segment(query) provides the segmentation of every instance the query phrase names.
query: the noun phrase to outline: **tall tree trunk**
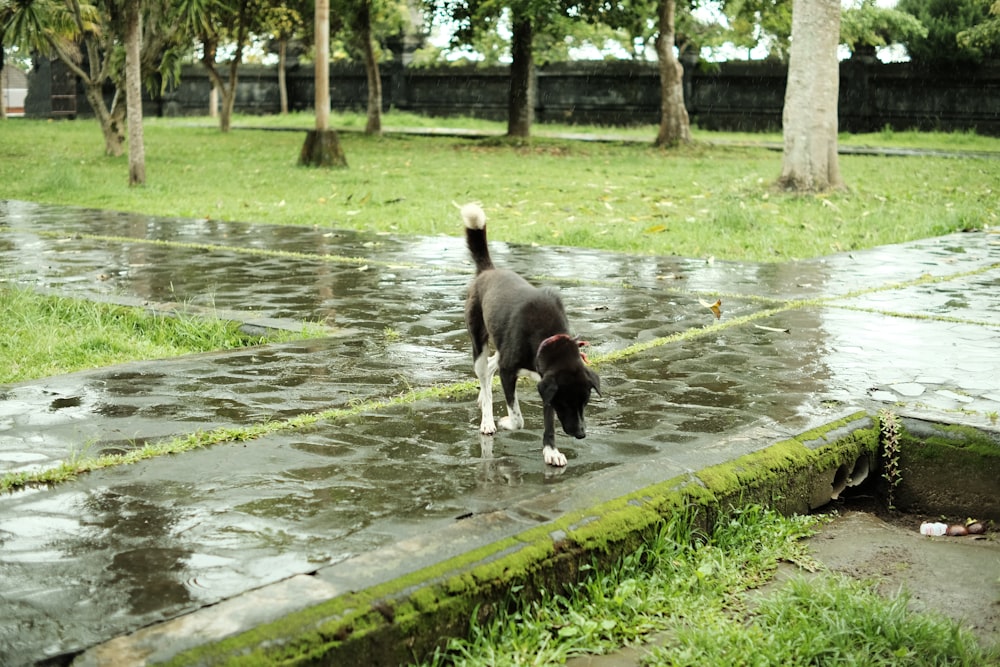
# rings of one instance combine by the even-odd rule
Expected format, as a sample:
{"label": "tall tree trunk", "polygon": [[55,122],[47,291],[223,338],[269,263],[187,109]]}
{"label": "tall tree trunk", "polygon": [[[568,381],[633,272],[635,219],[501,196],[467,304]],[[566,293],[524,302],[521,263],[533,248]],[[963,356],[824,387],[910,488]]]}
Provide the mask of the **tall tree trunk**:
{"label": "tall tree trunk", "polygon": [[792,33],[787,84],[783,113],[783,130],[784,144],[782,172],[777,184],[784,189],[803,192],[817,192],[843,187],[838,158],[838,116],[839,66],[837,51],[839,39],[841,7],[839,0],[793,0]]}
{"label": "tall tree trunk", "polygon": [[691,142],[690,121],[684,103],[683,80],[683,67],[674,53],[675,33],[675,0],[659,0],[658,19],[659,34],[656,40],[656,48],[661,88],[661,113],[658,134],[655,142],[657,146],[669,147]]}
{"label": "tall tree trunk", "polygon": [[143,122],[141,91],[141,33],[142,35],[140,0],[127,0],[125,8],[125,77],[129,156],[129,186],[145,185],[145,168]]}
{"label": "tall tree trunk", "polygon": [[329,128],[330,95],[329,90],[329,0],[315,0],[315,42],[316,46],[315,83],[315,103],[316,129],[307,133],[306,139],[300,152],[299,165],[322,167],[346,167],[347,163],[337,133]]}
{"label": "tall tree trunk", "polygon": [[[220,116],[220,104],[219,106],[220,95],[224,96],[225,84],[216,68],[217,44],[213,39],[203,39],[202,46],[202,63],[205,68],[212,86],[209,95],[209,115],[214,118]],[[220,117],[220,128],[222,122]]]}
{"label": "tall tree trunk", "polygon": [[315,113],[315,128],[317,132],[323,132],[329,129],[330,96],[329,87],[329,51],[330,31],[329,0],[315,0],[315,38],[316,58],[314,75],[315,97],[314,105]]}
{"label": "tall tree trunk", "polygon": [[532,42],[533,36],[533,27],[530,20],[520,16],[513,16],[512,61],[510,71],[510,85],[508,115],[508,137],[526,138],[530,136],[534,110],[535,95],[534,67]]}
{"label": "tall tree trunk", "polygon": [[279,59],[278,68],[278,79],[280,106],[280,114],[284,115],[288,114],[288,98],[286,70],[287,54],[287,40],[279,39],[278,52]]}
{"label": "tall tree trunk", "polygon": [[231,128],[232,120],[237,92],[238,80],[238,67],[239,63],[237,59],[240,50],[238,47],[237,55],[230,64],[229,69],[229,80],[228,85],[222,88],[222,103],[220,113],[220,132],[229,132]]}
{"label": "tall tree trunk", "polygon": [[366,134],[381,134],[382,89],[377,57],[372,34],[371,17],[371,0],[363,0],[359,8],[357,16],[357,27],[366,73],[368,92]]}
{"label": "tall tree trunk", "polygon": [[0,120],[6,120],[7,118],[6,77],[4,47],[2,41],[0,41]]}
{"label": "tall tree trunk", "polygon": [[221,132],[228,132],[231,128],[232,113],[235,105],[238,71],[238,65],[234,60],[229,67],[229,81],[224,80],[216,68],[215,63],[214,49],[209,49],[206,45],[202,60],[213,86],[214,98],[210,91],[209,109],[215,108],[221,96],[221,104],[218,108],[219,127]]}
{"label": "tall tree trunk", "polygon": [[219,113],[220,131],[225,133],[231,129],[232,118],[238,87],[238,73],[239,67],[242,63],[242,55],[249,39],[249,13],[253,11],[248,0],[243,0],[239,4],[235,22],[236,30],[233,39],[235,43],[235,48],[228,67],[228,81],[224,80],[216,68],[217,40],[214,36],[202,36],[203,47],[202,62],[206,69],[210,79],[221,95],[221,108]]}

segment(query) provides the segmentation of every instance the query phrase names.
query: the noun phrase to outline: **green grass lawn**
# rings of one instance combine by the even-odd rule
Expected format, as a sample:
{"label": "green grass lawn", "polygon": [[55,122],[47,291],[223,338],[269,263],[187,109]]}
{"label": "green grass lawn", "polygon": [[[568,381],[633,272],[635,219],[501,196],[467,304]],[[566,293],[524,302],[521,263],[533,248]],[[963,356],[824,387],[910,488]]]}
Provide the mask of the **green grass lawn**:
{"label": "green grass lawn", "polygon": [[[53,122],[12,119],[0,126],[6,157],[0,164],[1,197],[162,215],[433,235],[459,235],[462,226],[451,202],[482,201],[493,223],[491,238],[510,242],[581,246],[636,253],[762,261],[814,257],[1000,223],[996,183],[1000,181],[1000,159],[925,157],[840,156],[848,191],[819,196],[797,196],[776,192],[772,186],[781,169],[781,153],[764,147],[706,143],[747,139],[747,135],[697,133],[697,144],[669,152],[651,147],[651,142],[585,142],[539,137],[520,147],[495,139],[340,133],[350,168],[339,170],[301,168],[295,164],[305,133],[242,128],[223,135],[205,119],[151,119],[146,126],[147,186],[129,189],[126,158],[105,158],[95,120]],[[1000,150],[1000,140],[959,134],[926,136],[923,146],[940,149],[948,143],[971,150]],[[238,123],[309,128],[310,116],[239,118]],[[860,142],[912,146],[924,134],[884,133],[861,138]],[[498,124],[436,119],[441,123],[498,131]],[[387,115],[386,127],[413,125],[413,117]],[[357,126],[358,116],[334,117],[343,128]],[[561,129],[539,125],[537,134]]]}
{"label": "green grass lawn", "polygon": [[[692,526],[693,512],[666,520],[658,535],[611,568],[590,570],[576,587],[564,594],[543,592],[541,599],[526,599],[513,591],[509,602],[488,623],[470,622],[469,638],[456,638],[423,665],[427,667],[507,667],[561,664],[571,657],[611,651],[624,644],[634,644],[658,632],[659,644],[641,664],[651,667],[767,667],[857,665],[891,667],[974,666],[997,665],[998,649],[981,647],[971,633],[939,615],[915,613],[908,608],[909,591],[887,599],[874,592],[874,582],[860,582],[822,571],[822,565],[811,559],[802,538],[813,533],[822,517],[785,517],[757,505],[733,511],[707,535]],[[770,580],[781,561],[818,573],[812,579],[794,578],[774,591],[755,592]]]}
{"label": "green grass lawn", "polygon": [[0,384],[15,382],[141,359],[152,359],[259,344],[266,339],[240,333],[237,323],[216,318],[181,314],[173,316],[152,313],[142,309],[90,302],[86,300],[40,295],[28,289],[3,285],[0,279],[0,309],[5,315],[0,321]]}

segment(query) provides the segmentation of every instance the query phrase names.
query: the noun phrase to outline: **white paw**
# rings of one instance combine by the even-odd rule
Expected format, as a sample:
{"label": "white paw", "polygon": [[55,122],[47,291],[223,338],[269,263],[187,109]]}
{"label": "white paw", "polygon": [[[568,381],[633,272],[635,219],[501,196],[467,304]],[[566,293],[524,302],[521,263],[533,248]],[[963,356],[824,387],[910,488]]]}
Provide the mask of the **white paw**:
{"label": "white paw", "polygon": [[497,432],[497,428],[492,416],[488,418],[484,417],[481,423],[480,428],[480,433],[483,435],[493,435]]}
{"label": "white paw", "polygon": [[518,418],[507,415],[509,416],[502,417],[499,421],[499,427],[505,430],[512,430],[510,431],[520,430],[523,426],[523,418]]}
{"label": "white paw", "polygon": [[547,465],[559,467],[565,467],[567,464],[567,460],[564,454],[554,447],[546,446],[543,449],[544,460]]}

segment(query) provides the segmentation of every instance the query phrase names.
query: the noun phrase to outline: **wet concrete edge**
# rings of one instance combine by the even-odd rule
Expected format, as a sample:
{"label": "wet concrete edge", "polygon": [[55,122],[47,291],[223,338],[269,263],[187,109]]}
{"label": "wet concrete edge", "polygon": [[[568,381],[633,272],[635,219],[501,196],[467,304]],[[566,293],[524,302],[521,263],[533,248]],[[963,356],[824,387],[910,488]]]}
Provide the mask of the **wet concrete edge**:
{"label": "wet concrete edge", "polygon": [[[398,665],[429,655],[450,636],[465,636],[474,613],[484,619],[507,600],[516,585],[523,597],[541,589],[555,590],[578,581],[581,566],[612,562],[639,546],[663,519],[679,511],[694,510],[706,530],[729,508],[761,502],[787,513],[806,512],[828,503],[838,469],[854,467],[862,456],[874,462],[879,445],[878,424],[867,411],[857,411],[803,433],[782,436],[780,429],[756,428],[725,438],[725,451],[748,452],[693,472],[667,465],[668,475],[652,482],[649,471],[664,470],[655,459],[640,466],[625,466],[570,492],[581,508],[539,517],[537,503],[521,512],[518,507],[462,520],[440,532],[359,557],[352,570],[369,574],[368,582],[336,572],[344,563],[299,575],[90,648],[78,657],[73,665],[124,665],[129,664],[212,665],[234,662],[260,664],[341,664]],[[583,499],[594,499],[595,487],[636,489],[589,506]]]}

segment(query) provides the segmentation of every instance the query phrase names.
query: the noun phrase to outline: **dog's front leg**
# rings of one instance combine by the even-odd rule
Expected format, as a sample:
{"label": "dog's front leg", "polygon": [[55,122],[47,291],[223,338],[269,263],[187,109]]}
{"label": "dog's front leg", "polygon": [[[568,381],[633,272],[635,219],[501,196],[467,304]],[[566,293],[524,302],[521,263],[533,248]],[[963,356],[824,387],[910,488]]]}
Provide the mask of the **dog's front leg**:
{"label": "dog's front leg", "polygon": [[507,371],[500,371],[501,381],[508,413],[507,416],[499,419],[499,427],[508,430],[518,430],[523,428],[524,422],[516,394],[516,387],[518,374]]}
{"label": "dog's front leg", "polygon": [[495,358],[490,358],[485,348],[474,361],[474,369],[480,384],[480,389],[477,402],[481,411],[481,418],[480,433],[484,435],[494,435],[497,429],[494,420],[492,408],[493,403],[492,380],[496,367]]}
{"label": "dog's front leg", "polygon": [[545,404],[543,408],[544,429],[543,434],[543,455],[545,463],[552,466],[563,467],[567,465],[567,458],[555,447],[555,410],[551,405]]}

